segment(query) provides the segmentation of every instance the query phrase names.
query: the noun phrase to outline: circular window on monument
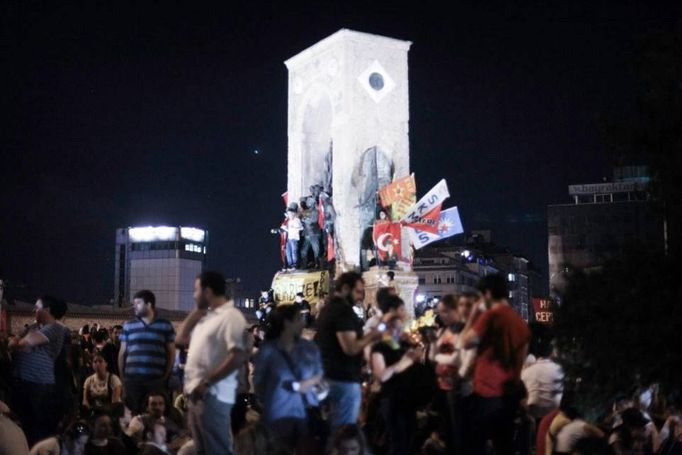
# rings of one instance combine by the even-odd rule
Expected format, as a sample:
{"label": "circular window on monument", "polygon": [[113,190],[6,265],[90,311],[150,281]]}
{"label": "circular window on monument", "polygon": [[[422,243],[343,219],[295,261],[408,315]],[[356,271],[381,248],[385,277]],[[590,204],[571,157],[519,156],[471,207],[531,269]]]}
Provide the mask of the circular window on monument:
{"label": "circular window on monument", "polygon": [[379,91],[384,88],[384,79],[382,75],[376,72],[374,72],[370,74],[369,79],[369,84],[374,90]]}

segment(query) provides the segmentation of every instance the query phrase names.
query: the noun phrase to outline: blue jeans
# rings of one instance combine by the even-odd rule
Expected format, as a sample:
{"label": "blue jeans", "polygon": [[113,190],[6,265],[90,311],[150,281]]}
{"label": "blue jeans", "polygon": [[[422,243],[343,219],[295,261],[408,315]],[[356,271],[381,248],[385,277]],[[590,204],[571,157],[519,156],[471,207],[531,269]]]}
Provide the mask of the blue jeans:
{"label": "blue jeans", "polygon": [[294,268],[297,266],[298,258],[298,248],[299,240],[287,240],[286,245],[286,252],[285,250],[286,256],[287,266],[290,268]]}
{"label": "blue jeans", "polygon": [[357,424],[358,416],[361,403],[361,384],[357,382],[335,381],[329,381],[330,388],[328,398],[330,406],[330,418],[331,434],[335,433],[336,429],[343,425],[350,424]]}
{"label": "blue jeans", "polygon": [[230,416],[233,405],[219,401],[214,395],[207,393],[203,399],[189,402],[189,409],[188,422],[191,427],[197,455],[230,455],[233,453]]}

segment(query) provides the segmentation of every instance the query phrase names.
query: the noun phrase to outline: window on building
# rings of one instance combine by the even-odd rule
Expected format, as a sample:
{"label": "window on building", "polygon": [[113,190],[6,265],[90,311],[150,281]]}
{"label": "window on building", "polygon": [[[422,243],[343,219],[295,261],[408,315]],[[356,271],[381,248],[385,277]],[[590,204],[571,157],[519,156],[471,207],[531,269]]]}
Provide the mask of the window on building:
{"label": "window on building", "polygon": [[421,277],[418,280],[418,284],[422,285],[425,284],[426,280],[425,278]]}

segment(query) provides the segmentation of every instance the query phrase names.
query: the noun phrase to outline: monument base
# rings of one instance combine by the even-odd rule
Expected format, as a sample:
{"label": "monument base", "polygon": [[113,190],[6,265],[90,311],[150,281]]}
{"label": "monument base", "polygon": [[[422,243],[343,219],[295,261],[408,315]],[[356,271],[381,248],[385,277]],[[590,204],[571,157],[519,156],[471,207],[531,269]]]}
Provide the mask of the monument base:
{"label": "monument base", "polygon": [[[369,271],[363,272],[363,278],[365,282],[365,303],[376,306],[376,294],[377,290],[383,287],[394,287],[400,297],[405,303],[406,309],[410,317],[414,318],[414,301],[415,295],[418,285],[418,277],[413,271],[391,270],[387,268],[372,267]],[[391,281],[388,272],[393,272],[395,278]]]}
{"label": "monument base", "polygon": [[305,300],[309,302],[314,311],[317,304],[329,294],[330,288],[330,279],[329,272],[325,270],[306,270],[302,269],[298,270],[285,272],[277,272],[274,277],[272,283],[272,288],[274,292],[274,298],[277,304],[290,304],[294,302],[297,293],[302,292]]}

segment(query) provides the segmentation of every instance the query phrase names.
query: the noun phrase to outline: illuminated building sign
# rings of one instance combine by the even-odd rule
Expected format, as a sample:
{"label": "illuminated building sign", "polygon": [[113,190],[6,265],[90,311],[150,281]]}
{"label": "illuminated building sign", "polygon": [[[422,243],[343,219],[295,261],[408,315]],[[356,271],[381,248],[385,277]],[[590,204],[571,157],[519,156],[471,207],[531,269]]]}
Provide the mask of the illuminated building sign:
{"label": "illuminated building sign", "polygon": [[569,195],[573,196],[576,195],[585,195],[602,194],[640,191],[645,190],[647,185],[635,182],[613,182],[611,183],[585,184],[581,185],[569,185]]}
{"label": "illuminated building sign", "polygon": [[150,226],[146,227],[140,227],[130,228],[128,231],[129,239],[133,242],[169,241],[177,239],[178,227],[158,226],[155,227]]}
{"label": "illuminated building sign", "polygon": [[196,242],[203,243],[205,239],[205,231],[201,229],[190,227],[180,227],[180,234],[182,239],[190,240]]}
{"label": "illuminated building sign", "polygon": [[549,325],[553,324],[553,313],[554,315],[553,301],[550,299],[537,298],[533,298],[532,300],[534,312],[535,313],[534,318],[537,322]]}

